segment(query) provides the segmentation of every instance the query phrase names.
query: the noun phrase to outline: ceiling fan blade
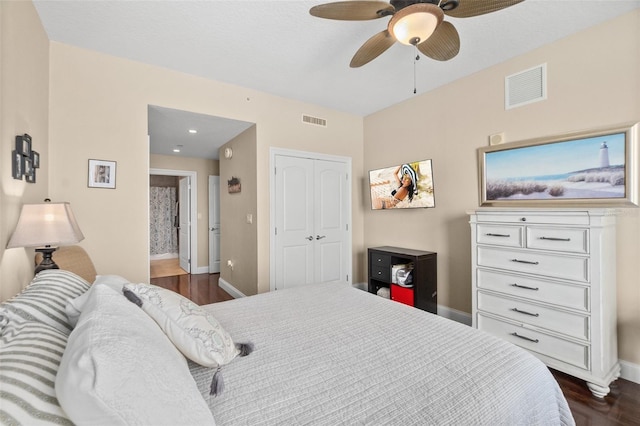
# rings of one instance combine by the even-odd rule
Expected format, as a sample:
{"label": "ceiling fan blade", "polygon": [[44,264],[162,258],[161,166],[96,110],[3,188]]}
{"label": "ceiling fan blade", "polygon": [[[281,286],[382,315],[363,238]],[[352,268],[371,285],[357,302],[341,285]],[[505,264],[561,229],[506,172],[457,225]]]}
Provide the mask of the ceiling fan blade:
{"label": "ceiling fan blade", "polygon": [[313,6],[309,11],[312,16],[328,19],[341,20],[369,20],[391,15],[395,12],[395,8],[387,2],[381,1],[342,1]]}
{"label": "ceiling fan blade", "polygon": [[432,35],[425,41],[417,45],[417,47],[421,53],[433,59],[441,61],[446,61],[454,57],[458,54],[460,46],[460,41],[458,33],[454,26],[449,22],[445,21],[440,24]]}
{"label": "ceiling fan blade", "polygon": [[494,0],[490,1],[482,0],[459,0],[459,4],[456,8],[449,10],[444,10],[445,14],[452,17],[463,18],[476,16],[493,12],[509,7],[524,1],[525,0]]}
{"label": "ceiling fan blade", "polygon": [[383,31],[374,35],[363,44],[353,57],[349,67],[356,68],[366,64],[377,57],[391,47],[396,41],[394,37],[390,34],[388,30],[383,30]]}

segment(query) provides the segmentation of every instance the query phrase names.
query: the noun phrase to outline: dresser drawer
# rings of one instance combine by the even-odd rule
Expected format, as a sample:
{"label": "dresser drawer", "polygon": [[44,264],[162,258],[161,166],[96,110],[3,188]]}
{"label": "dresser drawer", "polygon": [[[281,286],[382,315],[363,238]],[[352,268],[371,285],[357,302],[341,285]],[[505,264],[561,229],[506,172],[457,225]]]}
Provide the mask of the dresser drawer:
{"label": "dresser drawer", "polygon": [[383,281],[387,283],[391,283],[391,278],[390,267],[385,267],[377,266],[373,265],[371,269],[371,278],[376,280]]}
{"label": "dresser drawer", "polygon": [[378,253],[373,251],[370,255],[371,262],[371,266],[381,266],[390,267],[391,265],[391,256],[387,254]]}
{"label": "dresser drawer", "polygon": [[518,272],[530,273],[545,276],[572,280],[585,283],[589,282],[589,263],[587,258],[583,257],[563,256],[555,254],[550,254],[521,250],[512,250],[489,247],[477,246],[477,253],[478,265]]}
{"label": "dresser drawer", "polygon": [[497,295],[480,291],[478,294],[478,299],[477,303],[478,309],[484,311],[520,322],[538,327],[547,329],[558,333],[585,340],[589,340],[589,317],[584,315],[575,314],[531,303],[521,300],[501,297]]}
{"label": "dresser drawer", "polygon": [[581,228],[542,227],[532,226],[526,227],[527,243],[527,248],[586,254],[589,252],[588,241],[588,230]]}
{"label": "dresser drawer", "polygon": [[504,321],[498,320],[478,313],[478,328],[488,332],[526,349],[587,370],[590,369],[590,354],[589,345],[574,342],[549,335],[545,333],[529,329]]}
{"label": "dresser drawer", "polygon": [[524,227],[520,226],[492,225],[482,224],[478,224],[477,229],[477,242],[480,244],[488,244],[513,247],[524,247],[523,237],[524,233]]}
{"label": "dresser drawer", "polygon": [[589,311],[589,287],[526,277],[513,274],[502,273],[481,269],[477,269],[477,288],[497,291],[509,295],[526,298],[532,300],[551,304],[568,308],[578,309],[586,312]]}
{"label": "dresser drawer", "polygon": [[477,212],[477,222],[499,222],[508,223],[533,224],[537,223],[542,224],[589,225],[589,215],[585,212],[563,212],[555,211],[548,215],[541,212],[524,212],[520,213],[514,212]]}

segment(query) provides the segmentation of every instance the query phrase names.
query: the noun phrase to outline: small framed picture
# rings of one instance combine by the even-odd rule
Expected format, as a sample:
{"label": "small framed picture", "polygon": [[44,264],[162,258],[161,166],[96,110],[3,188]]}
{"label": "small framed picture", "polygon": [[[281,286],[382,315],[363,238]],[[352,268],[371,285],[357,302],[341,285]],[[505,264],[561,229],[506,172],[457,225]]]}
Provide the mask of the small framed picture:
{"label": "small framed picture", "polygon": [[20,153],[21,155],[29,157],[31,156],[32,142],[32,138],[27,134],[22,135],[16,135],[16,151]]}
{"label": "small framed picture", "polygon": [[89,159],[88,162],[88,186],[94,188],[103,188],[116,189],[116,162],[112,161]]}
{"label": "small framed picture", "polygon": [[32,164],[30,159],[25,157],[25,173],[24,171],[25,180],[29,183],[35,183],[36,181],[36,169],[32,167]]}
{"label": "small framed picture", "polygon": [[40,157],[39,153],[35,151],[31,151],[31,159],[33,168],[39,168],[40,166]]}
{"label": "small framed picture", "polygon": [[21,153],[16,150],[12,150],[12,175],[14,179],[22,180],[24,166],[23,163],[24,158]]}

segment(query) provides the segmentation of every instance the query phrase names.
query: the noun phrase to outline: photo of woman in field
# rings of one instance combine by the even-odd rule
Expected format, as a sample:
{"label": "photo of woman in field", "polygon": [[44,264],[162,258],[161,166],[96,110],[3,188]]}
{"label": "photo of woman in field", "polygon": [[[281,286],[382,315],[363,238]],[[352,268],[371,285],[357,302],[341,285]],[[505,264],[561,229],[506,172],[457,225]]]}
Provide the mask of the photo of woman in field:
{"label": "photo of woman in field", "polygon": [[399,166],[370,171],[370,183],[372,210],[423,207],[434,207],[433,187],[431,159],[419,162],[402,164]]}

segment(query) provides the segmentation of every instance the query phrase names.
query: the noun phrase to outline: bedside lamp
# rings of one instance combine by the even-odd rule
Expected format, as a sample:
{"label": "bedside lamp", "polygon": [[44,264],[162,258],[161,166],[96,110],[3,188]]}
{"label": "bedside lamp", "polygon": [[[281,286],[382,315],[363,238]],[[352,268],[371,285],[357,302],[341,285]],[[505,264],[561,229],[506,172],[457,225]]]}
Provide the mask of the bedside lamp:
{"label": "bedside lamp", "polygon": [[35,269],[35,274],[47,269],[60,269],[53,260],[52,255],[59,245],[73,244],[85,239],[78,225],[68,202],[54,203],[49,202],[38,204],[24,204],[16,228],[8,243],[6,248],[27,247],[37,247],[35,251],[43,253],[43,260]]}

